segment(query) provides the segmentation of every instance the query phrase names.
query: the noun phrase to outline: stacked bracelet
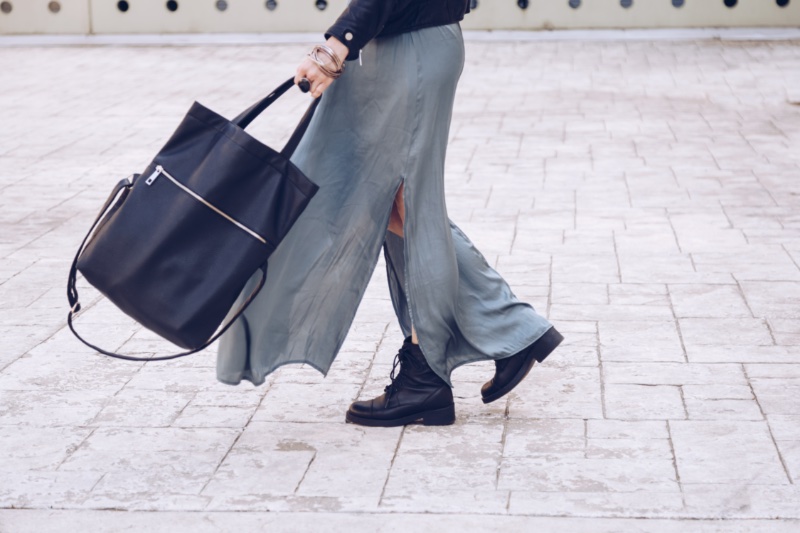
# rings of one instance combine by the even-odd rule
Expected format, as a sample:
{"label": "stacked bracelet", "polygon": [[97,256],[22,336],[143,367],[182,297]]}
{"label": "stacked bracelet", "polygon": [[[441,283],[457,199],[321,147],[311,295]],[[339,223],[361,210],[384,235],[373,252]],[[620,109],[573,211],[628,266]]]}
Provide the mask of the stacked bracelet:
{"label": "stacked bracelet", "polygon": [[[345,67],[345,63],[338,58],[333,50],[326,45],[316,45],[308,55],[308,56],[320,69],[325,75],[334,79],[338,78],[343,74]],[[323,61],[319,56],[321,54],[328,57],[328,62]],[[334,69],[329,68],[331,63],[334,65]]]}

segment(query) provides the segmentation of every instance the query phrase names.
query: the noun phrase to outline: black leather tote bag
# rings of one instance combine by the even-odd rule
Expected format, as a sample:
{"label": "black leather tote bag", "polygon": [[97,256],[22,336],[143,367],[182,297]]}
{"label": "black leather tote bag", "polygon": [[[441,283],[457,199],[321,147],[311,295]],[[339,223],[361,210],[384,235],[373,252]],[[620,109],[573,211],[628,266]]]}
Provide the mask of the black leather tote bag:
{"label": "black leather tote bag", "polygon": [[[294,84],[292,78],[231,121],[195,102],[168,142],[141,174],[121,181],[112,192],[75,256],[68,279],[69,327],[80,340],[100,353],[129,360],[165,360],[194,353],[210,345],[237,319],[266,282],[267,261],[319,188],[289,161],[308,126],[319,99],[312,104],[282,151],[275,151],[243,131],[246,126]],[[86,280],[124,312],[144,326],[187,351],[169,356],[142,359],[110,352],[86,342],[74,329],[73,317],[80,309],[76,280],[79,270]],[[261,268],[260,284],[220,330],[220,326],[249,278]]]}

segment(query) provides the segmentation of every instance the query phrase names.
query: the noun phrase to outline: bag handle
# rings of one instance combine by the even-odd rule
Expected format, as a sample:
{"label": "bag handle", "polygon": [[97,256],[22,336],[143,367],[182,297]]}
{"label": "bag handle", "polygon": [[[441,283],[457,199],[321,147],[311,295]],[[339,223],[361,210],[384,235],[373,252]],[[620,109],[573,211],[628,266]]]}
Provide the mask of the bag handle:
{"label": "bag handle", "polygon": [[72,332],[82,343],[98,352],[111,357],[132,361],[163,361],[191,355],[203,350],[211,345],[223,335],[244,312],[263,287],[266,281],[267,273],[267,263],[260,268],[262,275],[258,284],[236,312],[217,333],[199,347],[188,351],[166,356],[147,358],[140,358],[108,351],[88,342],[76,331],[73,321],[75,316],[81,309],[76,283],[77,277],[77,264],[85,248],[87,242],[97,226],[108,215],[108,211],[114,201],[120,194],[126,195],[139,175],[134,175],[133,179],[125,178],[118,183],[106,201],[80,246],[71,266],[68,279],[67,294],[71,308],[68,314],[67,321],[69,327]]}
{"label": "bag handle", "polygon": [[[280,97],[288,91],[291,87],[295,85],[294,78],[290,78],[279,86],[273,92],[238,115],[232,122],[243,129],[245,128]],[[282,155],[288,159],[292,156],[308,127],[321,98],[315,98],[300,121],[298,125],[287,143],[281,152]]]}

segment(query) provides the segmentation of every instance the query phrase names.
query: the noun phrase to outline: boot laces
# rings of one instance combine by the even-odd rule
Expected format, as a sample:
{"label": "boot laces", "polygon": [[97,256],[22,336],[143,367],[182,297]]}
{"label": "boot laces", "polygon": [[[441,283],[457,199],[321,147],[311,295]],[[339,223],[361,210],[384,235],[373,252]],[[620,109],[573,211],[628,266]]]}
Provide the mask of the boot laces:
{"label": "boot laces", "polygon": [[390,376],[391,383],[385,387],[384,391],[389,398],[394,393],[400,390],[407,376],[404,371],[412,364],[412,358],[409,347],[404,345],[395,356]]}

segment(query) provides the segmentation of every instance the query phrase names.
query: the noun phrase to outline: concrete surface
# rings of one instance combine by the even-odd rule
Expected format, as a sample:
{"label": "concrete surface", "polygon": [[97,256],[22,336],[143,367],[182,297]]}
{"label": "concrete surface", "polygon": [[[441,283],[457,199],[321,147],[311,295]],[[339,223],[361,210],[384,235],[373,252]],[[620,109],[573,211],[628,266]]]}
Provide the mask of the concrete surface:
{"label": "concrete surface", "polygon": [[[283,367],[260,388],[217,384],[213,351],[173,363],[130,363],[103,358],[80,345],[65,327],[67,269],[75,249],[113,183],[146,165],[195,99],[231,117],[291,75],[305,45],[51,47],[0,48],[0,335],[0,531],[418,530],[725,532],[787,532],[800,530],[800,111],[800,41],[658,41],[469,42],[448,154],[447,189],[450,214],[523,297],[553,321],[568,340],[505,400],[484,407],[478,388],[492,374],[491,364],[463,367],[454,373],[458,421],[453,427],[370,429],[344,424],[344,411],[353,399],[376,396],[387,382],[392,359],[401,342],[380,264],[348,338],[327,380],[307,368]],[[80,329],[99,344],[141,354],[161,353],[170,348],[120,315],[84,285]],[[253,134],[273,145],[281,142],[308,100],[296,92],[252,127]]]}

